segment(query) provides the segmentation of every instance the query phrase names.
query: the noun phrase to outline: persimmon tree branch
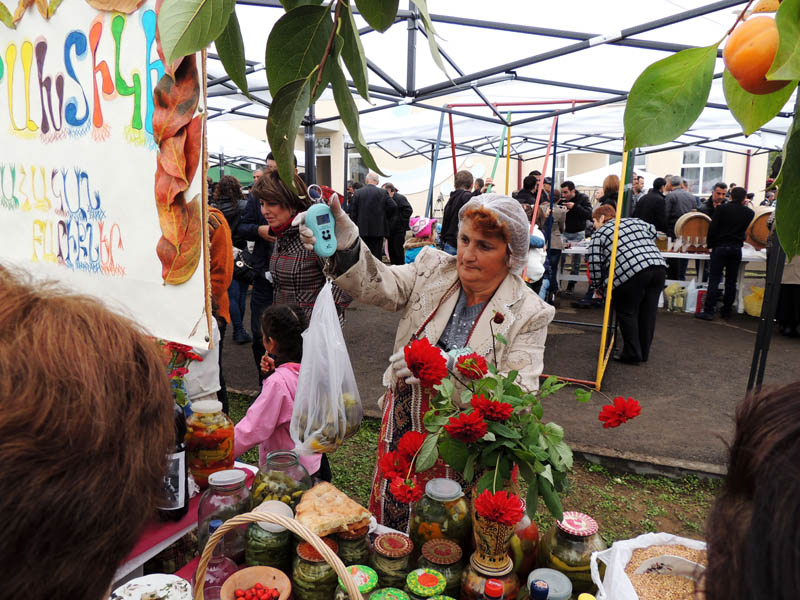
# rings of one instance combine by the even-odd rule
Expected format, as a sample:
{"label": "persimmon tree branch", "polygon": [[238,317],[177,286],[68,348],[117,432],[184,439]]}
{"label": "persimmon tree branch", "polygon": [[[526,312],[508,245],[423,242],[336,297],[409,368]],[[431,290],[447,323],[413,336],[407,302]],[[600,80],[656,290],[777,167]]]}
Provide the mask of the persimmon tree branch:
{"label": "persimmon tree branch", "polygon": [[321,83],[323,74],[323,70],[328,59],[332,51],[336,34],[337,34],[341,8],[344,0],[334,0],[336,3],[336,7],[334,15],[333,26],[332,30],[320,63],[315,83],[311,93],[311,98],[315,97],[319,86]]}

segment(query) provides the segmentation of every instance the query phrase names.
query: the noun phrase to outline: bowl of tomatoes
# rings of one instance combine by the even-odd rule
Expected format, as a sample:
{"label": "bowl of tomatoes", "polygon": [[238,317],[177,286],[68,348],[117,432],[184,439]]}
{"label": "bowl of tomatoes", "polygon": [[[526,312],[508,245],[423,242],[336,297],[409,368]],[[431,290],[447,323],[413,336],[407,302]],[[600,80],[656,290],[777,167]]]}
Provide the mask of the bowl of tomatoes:
{"label": "bowl of tomatoes", "polygon": [[287,600],[291,594],[291,583],[288,577],[281,571],[272,567],[260,566],[255,566],[241,569],[229,577],[223,584],[220,595],[221,600]]}

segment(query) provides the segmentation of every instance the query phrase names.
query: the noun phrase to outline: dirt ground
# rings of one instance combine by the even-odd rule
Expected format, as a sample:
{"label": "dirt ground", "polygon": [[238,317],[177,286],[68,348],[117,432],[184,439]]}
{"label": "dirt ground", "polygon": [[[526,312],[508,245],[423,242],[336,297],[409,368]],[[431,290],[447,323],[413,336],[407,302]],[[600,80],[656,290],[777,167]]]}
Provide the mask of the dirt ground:
{"label": "dirt ground", "polygon": [[[699,321],[689,314],[660,311],[649,362],[638,366],[624,365],[611,361],[602,384],[602,392],[610,397],[623,396],[636,398],[642,406],[642,415],[618,429],[604,429],[597,417],[606,399],[596,392],[589,404],[577,404],[568,388],[545,400],[545,419],[555,421],[564,427],[567,440],[576,451],[628,461],[637,469],[650,463],[709,473],[723,473],[726,456],[726,442],[732,431],[732,414],[745,392],[759,319],[737,314],[731,320]],[[392,350],[399,315],[355,302],[348,312],[344,333],[366,413],[378,417],[377,399],[382,392],[381,379]],[[600,340],[600,328],[554,322],[549,329],[545,360],[545,373],[579,379],[594,380]],[[250,346],[233,345],[229,328],[223,359],[225,377],[230,388],[244,393],[257,394],[258,383]],[[780,337],[775,330],[767,364],[765,384],[787,383],[800,378],[800,340]],[[582,310],[571,308],[565,299],[556,315],[556,320],[601,323],[602,315],[599,309]]]}

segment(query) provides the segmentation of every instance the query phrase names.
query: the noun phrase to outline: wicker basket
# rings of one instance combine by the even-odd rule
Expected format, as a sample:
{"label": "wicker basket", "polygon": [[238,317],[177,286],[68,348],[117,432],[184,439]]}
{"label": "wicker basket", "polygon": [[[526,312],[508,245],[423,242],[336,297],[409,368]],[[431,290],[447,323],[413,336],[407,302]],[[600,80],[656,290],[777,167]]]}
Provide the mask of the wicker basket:
{"label": "wicker basket", "polygon": [[[248,512],[228,520],[211,535],[204,549],[197,567],[195,578],[195,582],[204,582],[207,567],[215,546],[225,533],[238,526],[256,522],[268,522],[282,526],[311,544],[334,570],[344,583],[351,600],[363,600],[361,593],[340,558],[323,542],[321,538],[296,520],[272,513],[256,512]],[[203,584],[196,586],[194,593],[195,600],[203,600]]]}

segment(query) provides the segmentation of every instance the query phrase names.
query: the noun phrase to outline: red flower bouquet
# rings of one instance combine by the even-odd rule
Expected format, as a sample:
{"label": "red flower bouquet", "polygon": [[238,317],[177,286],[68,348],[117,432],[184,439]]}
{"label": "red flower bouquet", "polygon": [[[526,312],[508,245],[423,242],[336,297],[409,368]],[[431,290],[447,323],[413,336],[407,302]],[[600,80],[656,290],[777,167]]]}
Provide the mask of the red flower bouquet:
{"label": "red flower bouquet", "polygon": [[620,396],[614,398],[614,405],[604,405],[601,410],[598,419],[604,423],[603,428],[614,428],[641,414],[641,408],[639,402],[632,398],[625,399]]}
{"label": "red flower bouquet", "polygon": [[503,490],[493,493],[489,489],[485,489],[474,501],[474,506],[478,515],[488,520],[500,523],[509,526],[514,526],[523,518],[523,504],[521,500],[517,495],[509,493]]}
{"label": "red flower bouquet", "polygon": [[479,411],[474,411],[470,413],[462,413],[457,416],[449,418],[448,424],[444,425],[444,429],[452,438],[465,443],[472,443],[477,441],[483,437],[487,432],[488,427],[482,415]]}
{"label": "red flower bouquet", "polygon": [[493,401],[482,395],[472,395],[471,404],[475,411],[480,413],[486,421],[492,421],[499,422],[508,420],[511,416],[513,412],[513,406],[505,402]]}
{"label": "red flower bouquet", "polygon": [[440,350],[434,346],[425,338],[421,338],[412,341],[404,350],[407,367],[420,381],[420,385],[424,388],[431,388],[441,383],[444,378],[448,376],[447,363]]}

